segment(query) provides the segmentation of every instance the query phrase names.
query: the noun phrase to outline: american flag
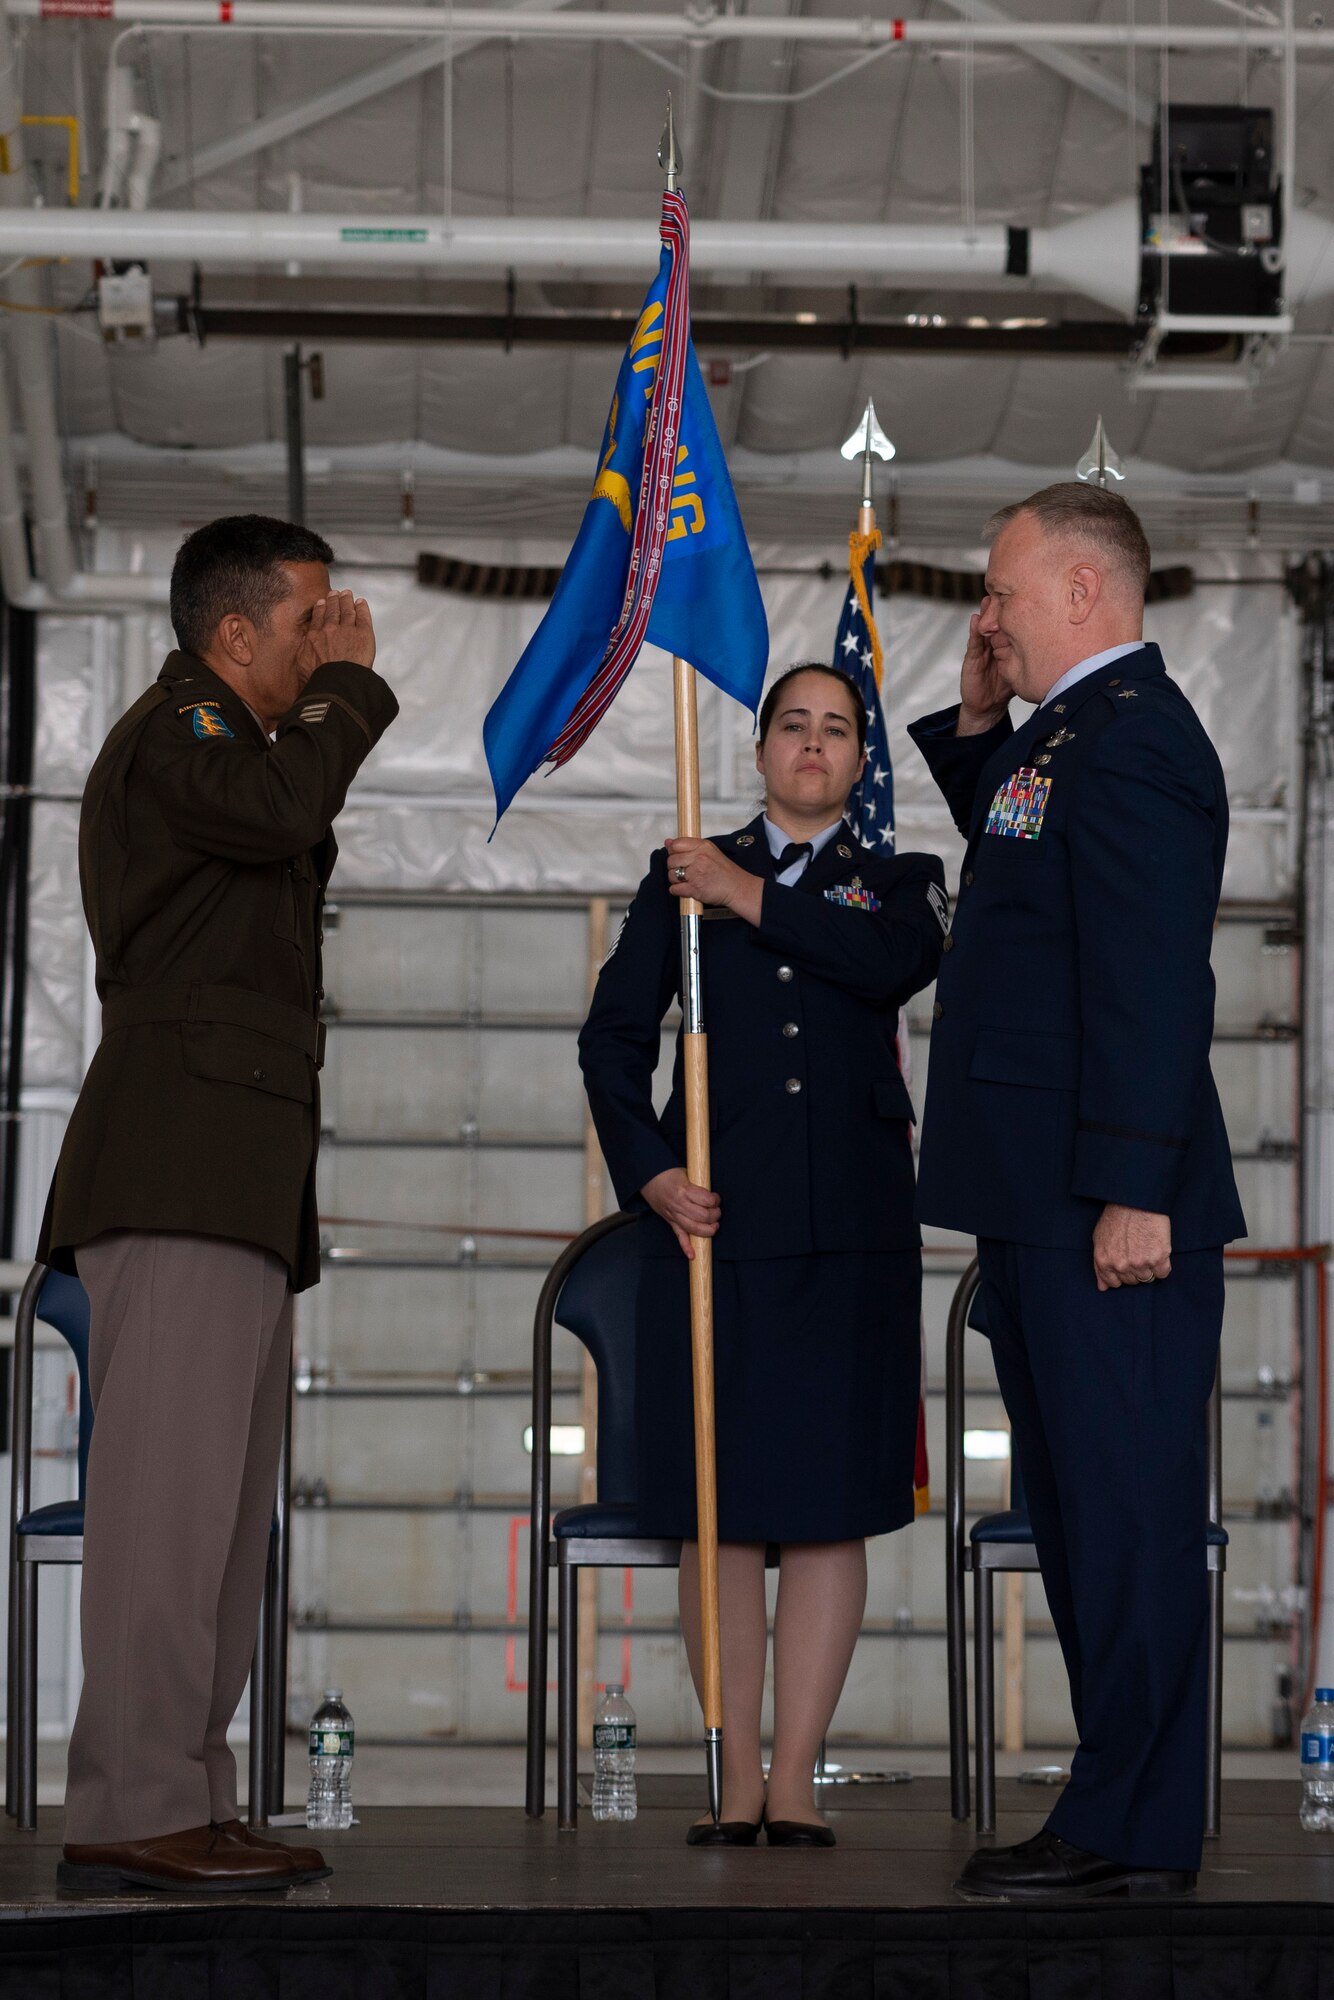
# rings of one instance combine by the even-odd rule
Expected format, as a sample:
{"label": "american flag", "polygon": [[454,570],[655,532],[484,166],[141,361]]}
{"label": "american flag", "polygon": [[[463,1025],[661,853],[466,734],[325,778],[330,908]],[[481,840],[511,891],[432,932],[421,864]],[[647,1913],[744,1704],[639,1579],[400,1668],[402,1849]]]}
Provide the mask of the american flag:
{"label": "american flag", "polygon": [[[882,538],[874,528],[869,534],[852,533],[849,538],[849,583],[836,636],[833,664],[856,680],[867,706],[866,770],[848,800],[847,820],[866,847],[891,854],[895,847],[893,776],[881,692],[883,657],[873,612],[874,560]],[[915,1511],[923,1514],[929,1506],[929,1472],[925,1420],[925,1335],[922,1331],[922,1399],[919,1403],[914,1475]],[[906,1009],[901,1011],[897,1040],[899,1065],[908,1083],[911,1075]]]}
{"label": "american flag", "polygon": [[850,795],[846,817],[865,845],[878,851],[893,853],[895,844],[893,777],[880,690],[883,658],[873,613],[875,552],[881,544],[878,530],[866,535],[854,533],[849,538],[850,578],[836,637],[833,664],[856,680],[865,699],[868,717],[867,758],[865,773]]}

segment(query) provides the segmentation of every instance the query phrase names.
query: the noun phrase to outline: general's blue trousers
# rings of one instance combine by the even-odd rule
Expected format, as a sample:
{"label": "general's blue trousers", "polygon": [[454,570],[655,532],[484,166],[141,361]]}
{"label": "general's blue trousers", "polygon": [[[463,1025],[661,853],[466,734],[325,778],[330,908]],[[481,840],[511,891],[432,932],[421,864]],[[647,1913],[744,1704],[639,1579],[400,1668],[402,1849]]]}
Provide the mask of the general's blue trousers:
{"label": "general's blue trousers", "polygon": [[1222,1249],[1175,1254],[1168,1279],[1099,1293],[1089,1251],[1034,1247],[981,1239],[979,1321],[988,1332],[1030,1510],[1045,1589],[1067,1667],[1079,1744],[1068,1783],[1048,1822],[1052,1831],[1087,1851],[1140,1868],[1198,1869],[1202,1850],[1208,1615],[1206,1560],[1206,1407],[1216,1370],[1223,1311]]}

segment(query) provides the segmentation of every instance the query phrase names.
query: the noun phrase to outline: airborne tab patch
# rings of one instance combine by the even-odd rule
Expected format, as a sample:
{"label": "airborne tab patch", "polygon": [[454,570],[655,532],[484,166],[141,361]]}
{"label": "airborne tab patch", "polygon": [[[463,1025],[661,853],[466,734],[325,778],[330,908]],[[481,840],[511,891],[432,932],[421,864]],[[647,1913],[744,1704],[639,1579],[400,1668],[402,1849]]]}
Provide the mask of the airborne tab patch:
{"label": "airborne tab patch", "polygon": [[1031,840],[1039,838],[1053,779],[1042,776],[1032,767],[1022,767],[997,791],[989,811],[985,828],[986,834]]}
{"label": "airborne tab patch", "polygon": [[234,733],[221,713],[220,704],[212,699],[188,704],[178,709],[178,714],[191,714],[194,735],[201,740],[212,738],[234,738]]}

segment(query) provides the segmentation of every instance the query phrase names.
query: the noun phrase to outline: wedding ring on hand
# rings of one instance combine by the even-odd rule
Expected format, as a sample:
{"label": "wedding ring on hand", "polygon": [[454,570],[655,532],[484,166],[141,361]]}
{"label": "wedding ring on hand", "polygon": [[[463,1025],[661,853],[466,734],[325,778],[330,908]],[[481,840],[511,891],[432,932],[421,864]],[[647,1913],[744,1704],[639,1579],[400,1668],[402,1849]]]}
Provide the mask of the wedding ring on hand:
{"label": "wedding ring on hand", "polygon": [[687,874],[686,866],[678,865],[674,869],[674,878],[679,882],[685,881]]}

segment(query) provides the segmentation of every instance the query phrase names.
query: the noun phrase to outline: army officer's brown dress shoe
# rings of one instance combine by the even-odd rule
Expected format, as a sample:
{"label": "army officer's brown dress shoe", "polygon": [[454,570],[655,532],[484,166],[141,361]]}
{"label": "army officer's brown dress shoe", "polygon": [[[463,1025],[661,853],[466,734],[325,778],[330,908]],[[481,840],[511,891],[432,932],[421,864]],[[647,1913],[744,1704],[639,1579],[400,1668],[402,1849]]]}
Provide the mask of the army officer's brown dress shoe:
{"label": "army officer's brown dress shoe", "polygon": [[123,1843],[66,1844],[56,1875],[60,1887],[87,1893],[114,1893],[123,1889],[142,1888],[186,1893],[244,1894],[288,1888],[330,1872],[325,1867],[305,1872],[294,1867],[287,1850],[266,1844],[257,1846],[233,1839],[216,1826],[208,1825],[143,1840]]}
{"label": "army officer's brown dress shoe", "polygon": [[332,1873],[322,1853],[316,1848],[286,1844],[263,1836],[238,1817],[217,1824],[219,1832],[244,1846],[273,1855],[285,1857],[302,1881],[321,1879]]}

